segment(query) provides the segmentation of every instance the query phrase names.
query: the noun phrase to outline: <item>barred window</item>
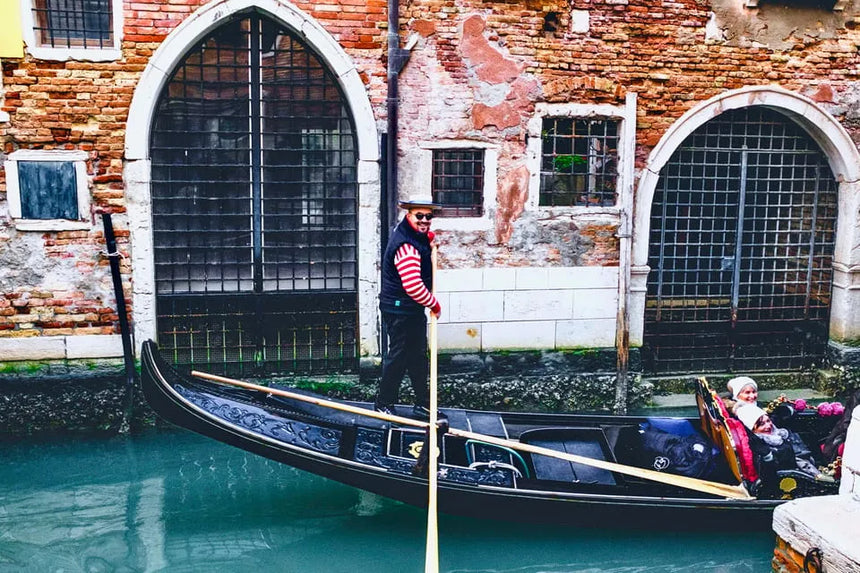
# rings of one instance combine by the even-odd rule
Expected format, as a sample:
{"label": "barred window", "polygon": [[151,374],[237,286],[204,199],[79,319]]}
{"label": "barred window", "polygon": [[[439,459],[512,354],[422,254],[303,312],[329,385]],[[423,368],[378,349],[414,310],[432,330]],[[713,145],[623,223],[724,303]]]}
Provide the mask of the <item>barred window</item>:
{"label": "barred window", "polygon": [[432,172],[432,197],[434,202],[442,205],[438,215],[446,217],[479,217],[483,215],[484,161],[484,149],[437,149],[433,151]]}
{"label": "barred window", "polygon": [[33,0],[33,17],[36,40],[40,46],[55,48],[88,48],[101,49],[114,47],[114,32],[112,28],[112,0]]}
{"label": "barred window", "polygon": [[541,139],[541,168],[539,206],[610,206],[615,204],[617,197],[619,121],[602,118],[594,119],[562,117],[545,117],[542,124]]}

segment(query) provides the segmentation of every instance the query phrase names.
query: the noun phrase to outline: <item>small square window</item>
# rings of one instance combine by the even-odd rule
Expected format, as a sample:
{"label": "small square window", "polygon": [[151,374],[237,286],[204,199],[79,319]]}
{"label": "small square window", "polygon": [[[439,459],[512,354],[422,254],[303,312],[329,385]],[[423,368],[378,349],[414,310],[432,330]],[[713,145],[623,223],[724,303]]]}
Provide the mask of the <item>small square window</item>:
{"label": "small square window", "polygon": [[86,153],[78,151],[65,151],[19,150],[9,155],[4,165],[7,177],[7,190],[10,214],[17,228],[23,230],[61,230],[87,228],[88,224],[90,199],[86,175]]}
{"label": "small square window", "polygon": [[41,46],[55,48],[91,48],[102,49],[114,46],[112,23],[112,0],[33,0],[33,10],[34,28],[37,43]]}
{"label": "small square window", "polygon": [[618,173],[619,120],[567,117],[544,117],[542,121],[540,183],[539,206],[613,206],[616,202]]}
{"label": "small square window", "polygon": [[437,149],[433,151],[432,168],[432,197],[434,202],[442,205],[438,215],[445,217],[479,217],[483,215],[484,165],[484,149]]}
{"label": "small square window", "polygon": [[74,164],[70,162],[50,161],[23,161],[18,163],[18,173],[21,208],[21,219],[78,219],[76,178]]}

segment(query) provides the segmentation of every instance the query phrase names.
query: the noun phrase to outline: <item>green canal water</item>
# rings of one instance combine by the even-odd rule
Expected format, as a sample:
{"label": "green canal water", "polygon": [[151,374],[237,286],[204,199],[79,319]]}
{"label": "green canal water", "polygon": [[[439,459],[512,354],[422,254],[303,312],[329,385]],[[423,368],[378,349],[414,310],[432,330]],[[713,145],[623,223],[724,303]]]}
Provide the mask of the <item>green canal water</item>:
{"label": "green canal water", "polygon": [[[425,512],[287,467],[183,431],[154,431],[141,436],[0,443],[0,573],[21,572],[105,573],[110,572],[423,572],[426,516]],[[440,570],[448,572],[539,573],[768,572],[774,540],[771,532],[703,534],[581,529],[465,519],[442,515],[439,520]]]}

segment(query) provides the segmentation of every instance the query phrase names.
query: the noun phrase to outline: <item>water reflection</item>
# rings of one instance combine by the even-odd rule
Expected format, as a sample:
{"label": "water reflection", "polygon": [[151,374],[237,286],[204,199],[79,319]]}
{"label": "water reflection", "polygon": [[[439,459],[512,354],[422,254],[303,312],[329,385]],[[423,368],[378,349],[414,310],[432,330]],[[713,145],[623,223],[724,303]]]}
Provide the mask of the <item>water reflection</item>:
{"label": "water reflection", "polygon": [[[123,438],[0,444],[0,572],[128,572],[173,571],[406,572],[423,570],[426,516],[421,510],[356,490],[178,430]],[[769,572],[773,539],[769,532],[752,535],[667,534],[530,526],[441,516],[440,521],[440,565],[445,572],[543,572],[630,573],[649,572]]]}

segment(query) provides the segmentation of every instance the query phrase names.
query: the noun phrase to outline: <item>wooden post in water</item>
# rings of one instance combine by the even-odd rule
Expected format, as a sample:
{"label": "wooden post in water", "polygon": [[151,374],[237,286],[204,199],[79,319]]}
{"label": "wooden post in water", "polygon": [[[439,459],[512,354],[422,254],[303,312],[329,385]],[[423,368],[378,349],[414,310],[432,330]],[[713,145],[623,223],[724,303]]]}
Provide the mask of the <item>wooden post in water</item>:
{"label": "wooden post in water", "polygon": [[[428,339],[429,337],[430,369],[429,375],[430,415],[427,445],[428,449],[428,507],[427,534],[425,558],[425,573],[437,573],[439,569],[438,548],[437,493],[438,479],[438,462],[437,458],[438,446],[437,420],[438,416],[438,410],[437,373],[438,369],[437,350],[437,318],[431,311]],[[431,259],[432,261],[433,291],[435,295],[435,279],[437,263],[437,249],[434,243]]]}
{"label": "wooden post in water", "polygon": [[110,214],[104,212],[102,219],[107,252],[116,302],[121,335],[126,379],[126,402],[122,422],[119,429],[119,433],[127,433],[130,429],[131,419],[133,414],[135,369],[134,356],[130,329],[121,277],[119,256],[115,236]]}
{"label": "wooden post in water", "polygon": [[628,92],[625,102],[625,119],[624,124],[626,148],[619,150],[623,166],[621,171],[625,174],[619,193],[618,202],[620,217],[618,231],[619,251],[618,301],[616,321],[616,335],[617,371],[614,413],[621,415],[626,414],[629,390],[629,352],[630,348],[629,325],[629,296],[632,261],[632,237],[633,183],[630,175],[633,171],[635,149],[636,93]]}

